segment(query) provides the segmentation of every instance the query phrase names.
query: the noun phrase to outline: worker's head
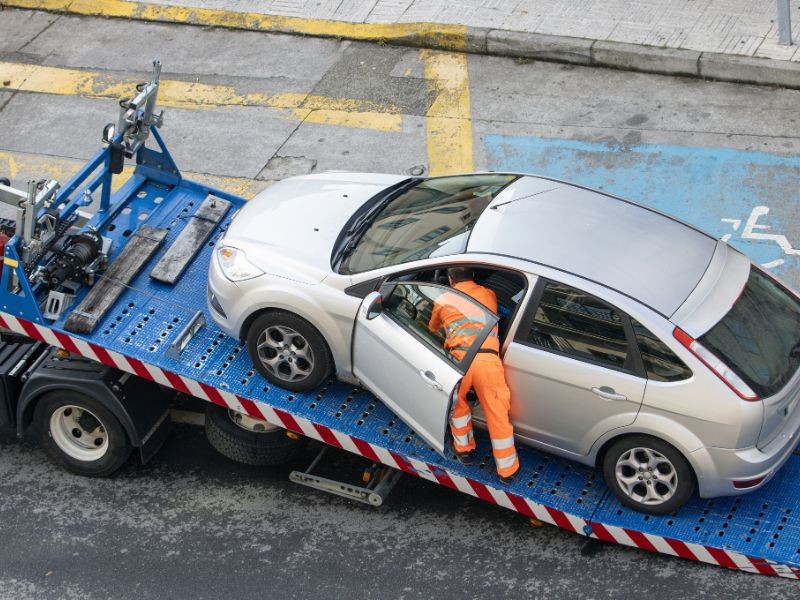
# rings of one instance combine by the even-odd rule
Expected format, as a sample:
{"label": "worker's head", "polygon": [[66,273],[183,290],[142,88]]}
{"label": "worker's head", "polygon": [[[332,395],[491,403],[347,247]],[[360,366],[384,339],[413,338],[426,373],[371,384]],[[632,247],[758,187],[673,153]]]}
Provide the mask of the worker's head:
{"label": "worker's head", "polygon": [[448,275],[451,285],[464,281],[470,280],[474,280],[474,273],[472,268],[466,267],[454,267],[448,269]]}

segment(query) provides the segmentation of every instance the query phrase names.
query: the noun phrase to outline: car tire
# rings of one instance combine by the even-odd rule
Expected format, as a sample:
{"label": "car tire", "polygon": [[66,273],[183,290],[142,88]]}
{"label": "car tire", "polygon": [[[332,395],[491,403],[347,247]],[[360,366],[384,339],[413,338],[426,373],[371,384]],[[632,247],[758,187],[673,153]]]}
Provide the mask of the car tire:
{"label": "car tire", "polygon": [[254,366],[266,379],[275,385],[291,391],[309,391],[319,386],[332,374],[333,362],[330,351],[325,340],[319,331],[306,320],[292,313],[284,311],[273,311],[264,314],[255,319],[249,328],[247,334],[248,351]]}
{"label": "car tire", "polygon": [[286,430],[262,421],[257,421],[219,406],[211,404],[206,407],[205,431],[207,439],[212,447],[223,456],[238,463],[257,466],[274,466],[288,462],[300,454],[307,444],[307,437],[289,437]]}
{"label": "car tire", "polygon": [[90,477],[106,477],[118,470],[129,458],[132,448],[122,424],[108,408],[95,398],[75,391],[65,390],[44,394],[36,404],[33,421],[35,431],[42,447],[51,460],[72,473]]}
{"label": "car tire", "polygon": [[610,446],[603,457],[603,475],[608,486],[621,503],[642,513],[660,515],[671,513],[687,502],[694,492],[695,480],[692,469],[680,452],[667,443],[654,437],[645,435],[634,435],[619,439]]}

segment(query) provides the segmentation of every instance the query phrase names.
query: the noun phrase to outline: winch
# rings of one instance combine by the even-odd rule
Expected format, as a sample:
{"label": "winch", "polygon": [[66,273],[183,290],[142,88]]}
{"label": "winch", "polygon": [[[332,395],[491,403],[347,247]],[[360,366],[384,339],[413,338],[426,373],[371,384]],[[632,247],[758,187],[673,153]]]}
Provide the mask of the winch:
{"label": "winch", "polygon": [[70,280],[78,282],[92,284],[96,263],[102,262],[103,239],[96,231],[88,231],[75,235],[69,236],[62,249],[56,252],[52,260],[42,268],[39,274],[40,282],[49,289],[56,289],[65,282]]}

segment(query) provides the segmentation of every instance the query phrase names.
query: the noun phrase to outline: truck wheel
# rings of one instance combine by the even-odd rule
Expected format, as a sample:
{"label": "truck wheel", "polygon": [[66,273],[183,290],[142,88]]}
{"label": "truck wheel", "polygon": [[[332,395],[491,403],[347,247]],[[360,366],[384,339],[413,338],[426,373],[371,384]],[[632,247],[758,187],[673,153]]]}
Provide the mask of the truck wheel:
{"label": "truck wheel", "polygon": [[645,435],[634,435],[617,440],[604,455],[603,470],[605,481],[616,497],[625,505],[643,513],[658,515],[671,513],[687,502],[694,491],[695,483],[691,468],[685,458],[672,446],[656,438]]}
{"label": "truck wheel", "polygon": [[331,375],[333,362],[325,340],[318,330],[304,319],[292,313],[281,311],[273,311],[256,318],[247,332],[247,342],[249,354],[256,369],[273,384],[288,390],[301,392],[311,390],[317,387]]}
{"label": "truck wheel", "polygon": [[236,462],[257,466],[272,466],[282,464],[295,458],[305,447],[307,439],[303,437],[294,438],[287,435],[287,431],[277,426],[210,403],[206,409],[206,422],[205,429],[207,438],[212,447],[224,456]]}
{"label": "truck wheel", "polygon": [[54,462],[69,471],[83,476],[104,477],[112,474],[124,464],[132,452],[132,447],[121,424],[111,411],[94,398],[74,391],[65,390],[43,394],[37,403],[34,414],[34,426],[43,449]]}

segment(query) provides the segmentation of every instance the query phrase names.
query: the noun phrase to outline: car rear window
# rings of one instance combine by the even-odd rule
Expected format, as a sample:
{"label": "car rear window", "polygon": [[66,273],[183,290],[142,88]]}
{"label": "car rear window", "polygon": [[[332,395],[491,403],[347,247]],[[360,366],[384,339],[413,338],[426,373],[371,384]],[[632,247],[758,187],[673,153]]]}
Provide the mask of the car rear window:
{"label": "car rear window", "polygon": [[762,398],[774,395],[788,383],[800,365],[800,301],[769,276],[753,267],[742,294],[728,313],[711,329],[697,340],[720,358]]}

